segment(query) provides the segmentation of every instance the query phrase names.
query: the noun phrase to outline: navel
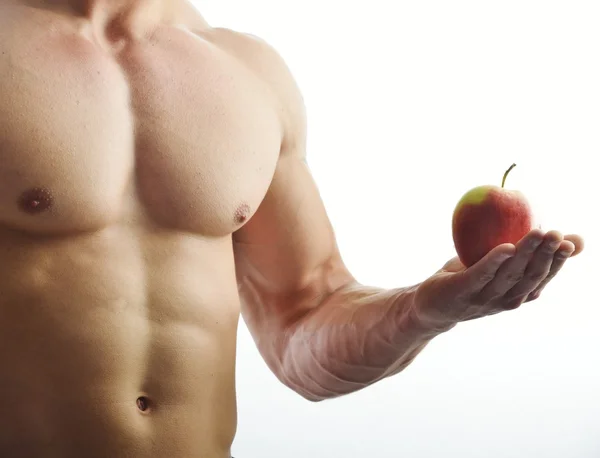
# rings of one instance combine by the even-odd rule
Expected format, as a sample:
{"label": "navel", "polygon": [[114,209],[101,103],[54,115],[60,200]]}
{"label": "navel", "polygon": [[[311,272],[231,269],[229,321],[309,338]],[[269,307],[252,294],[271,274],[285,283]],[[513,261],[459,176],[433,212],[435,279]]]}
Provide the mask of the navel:
{"label": "navel", "polygon": [[250,216],[251,210],[250,206],[244,203],[239,206],[236,211],[234,217],[234,219],[237,224],[241,224],[246,222]]}
{"label": "navel", "polygon": [[18,203],[19,208],[24,212],[30,214],[38,214],[48,210],[53,206],[53,195],[47,188],[35,187],[23,192],[19,198]]}
{"label": "navel", "polygon": [[147,397],[143,396],[137,398],[136,402],[137,408],[142,412],[147,412],[150,406],[149,400]]}

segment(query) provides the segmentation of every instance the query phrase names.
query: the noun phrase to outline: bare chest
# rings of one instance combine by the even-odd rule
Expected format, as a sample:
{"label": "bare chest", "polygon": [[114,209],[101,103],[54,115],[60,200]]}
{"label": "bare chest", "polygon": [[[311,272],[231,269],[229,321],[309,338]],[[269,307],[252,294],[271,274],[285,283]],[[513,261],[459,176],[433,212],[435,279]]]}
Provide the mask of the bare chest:
{"label": "bare chest", "polygon": [[268,88],[240,62],[213,44],[184,30],[164,27],[142,42],[126,43],[118,54],[107,52],[82,33],[68,33],[59,27],[31,30],[26,27],[0,32],[0,220],[23,230],[61,232],[93,229],[122,220],[150,222],[159,226],[213,236],[224,236],[239,228],[254,212],[267,191],[278,157],[281,135],[277,114]]}

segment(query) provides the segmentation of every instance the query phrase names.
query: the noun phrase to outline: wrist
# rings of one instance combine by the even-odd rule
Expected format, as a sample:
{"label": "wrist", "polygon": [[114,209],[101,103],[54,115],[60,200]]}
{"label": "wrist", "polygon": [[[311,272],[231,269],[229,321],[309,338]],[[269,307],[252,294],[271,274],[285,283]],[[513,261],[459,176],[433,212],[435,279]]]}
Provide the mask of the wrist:
{"label": "wrist", "polygon": [[458,323],[441,316],[436,316],[431,313],[427,313],[427,310],[432,309],[427,304],[423,302],[423,296],[419,292],[420,285],[415,288],[415,289],[410,306],[407,319],[412,327],[418,332],[429,338],[445,333],[455,327]]}

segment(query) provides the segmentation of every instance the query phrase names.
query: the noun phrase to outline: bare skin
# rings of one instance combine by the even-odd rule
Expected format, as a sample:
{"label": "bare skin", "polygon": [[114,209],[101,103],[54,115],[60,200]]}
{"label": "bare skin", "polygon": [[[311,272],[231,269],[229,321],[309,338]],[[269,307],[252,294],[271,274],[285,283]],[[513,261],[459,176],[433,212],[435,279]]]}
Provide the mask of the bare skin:
{"label": "bare skin", "polygon": [[354,392],[403,370],[433,338],[461,322],[511,309],[536,298],[567,260],[583,250],[582,237],[535,230],[517,246],[500,246],[469,270],[454,260],[421,284],[389,290],[360,285],[343,264],[330,223],[305,160],[306,121],[301,95],[280,56],[262,40],[228,30],[211,28],[187,3],[172,1],[15,1],[0,1],[0,344],[0,457],[85,457],[229,457],[236,428],[235,359],[237,325],[241,311],[266,362],[282,382],[308,400],[318,401]]}

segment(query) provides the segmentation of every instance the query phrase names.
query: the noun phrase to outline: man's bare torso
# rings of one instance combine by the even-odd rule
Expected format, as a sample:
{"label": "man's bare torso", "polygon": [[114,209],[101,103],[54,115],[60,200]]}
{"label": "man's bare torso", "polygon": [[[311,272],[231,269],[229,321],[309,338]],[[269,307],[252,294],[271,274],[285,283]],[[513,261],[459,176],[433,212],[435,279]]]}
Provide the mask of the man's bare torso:
{"label": "man's bare torso", "polygon": [[229,31],[211,29],[185,5],[165,11],[151,6],[122,21],[100,18],[101,7],[90,17],[65,7],[22,6],[19,2],[1,2],[0,11],[0,311],[0,457],[228,457],[236,426],[235,385],[235,350],[239,308],[231,235],[252,216],[268,189],[277,162],[281,139],[279,112],[272,92],[240,48],[253,40]]}

